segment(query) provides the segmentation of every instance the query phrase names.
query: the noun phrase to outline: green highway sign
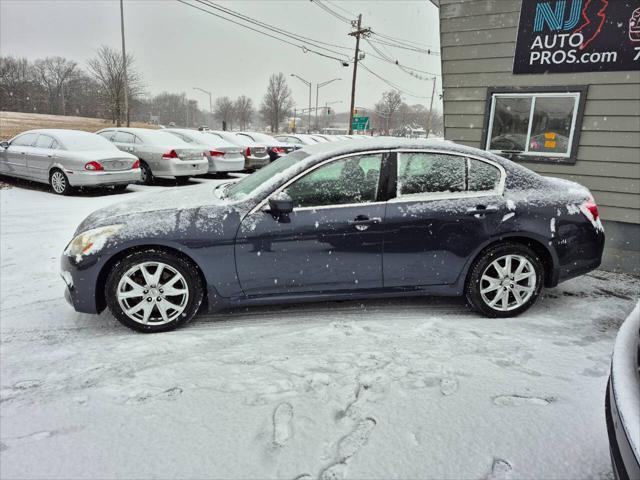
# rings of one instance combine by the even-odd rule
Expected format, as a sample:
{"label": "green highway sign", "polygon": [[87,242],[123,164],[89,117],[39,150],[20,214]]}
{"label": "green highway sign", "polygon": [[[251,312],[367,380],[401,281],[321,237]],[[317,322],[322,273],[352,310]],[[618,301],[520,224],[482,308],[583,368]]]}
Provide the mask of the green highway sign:
{"label": "green highway sign", "polygon": [[369,126],[369,117],[354,117],[352,123],[352,129],[355,130],[367,130]]}

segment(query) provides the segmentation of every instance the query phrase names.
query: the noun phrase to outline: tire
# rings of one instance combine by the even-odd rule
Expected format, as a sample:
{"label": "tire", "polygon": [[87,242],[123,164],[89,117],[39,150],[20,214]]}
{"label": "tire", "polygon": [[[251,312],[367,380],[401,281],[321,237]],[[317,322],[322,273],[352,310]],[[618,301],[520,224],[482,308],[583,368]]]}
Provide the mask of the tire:
{"label": "tire", "polygon": [[185,185],[190,183],[191,181],[191,177],[187,176],[178,176],[180,177],[175,177],[176,183],[179,185]]}
{"label": "tire", "polygon": [[53,192],[59,195],[70,195],[73,191],[73,187],[69,183],[68,177],[61,169],[55,169],[50,172],[49,183],[50,187]]}
{"label": "tire", "polygon": [[544,270],[543,263],[537,254],[527,246],[515,243],[503,243],[489,248],[481,253],[475,261],[468,276],[465,291],[465,295],[468,305],[474,310],[488,317],[495,318],[503,318],[514,317],[524,312],[532,306],[538,298],[542,288],[544,276]]}
{"label": "tire", "polygon": [[140,183],[144,185],[152,185],[154,181],[154,177],[152,172],[150,168],[147,163],[141,160],[140,159],[141,178]]}
{"label": "tire", "polygon": [[[132,253],[119,260],[112,268],[107,277],[105,288],[105,295],[107,306],[116,319],[129,328],[144,333],[154,333],[172,330],[185,324],[193,318],[202,304],[204,293],[203,283],[196,266],[190,261],[178,255],[161,250],[149,249]],[[155,276],[162,265],[159,282]],[[140,287],[133,288],[127,279]],[[177,294],[172,295],[167,292],[169,288]],[[142,267],[147,271],[147,277],[142,271]]]}

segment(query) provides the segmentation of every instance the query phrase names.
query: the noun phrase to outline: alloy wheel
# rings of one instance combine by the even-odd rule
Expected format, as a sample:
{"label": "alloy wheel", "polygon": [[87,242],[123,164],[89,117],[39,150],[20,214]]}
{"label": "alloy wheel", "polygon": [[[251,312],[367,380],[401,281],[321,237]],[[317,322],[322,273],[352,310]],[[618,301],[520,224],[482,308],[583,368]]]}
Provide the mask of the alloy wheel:
{"label": "alloy wheel", "polygon": [[535,269],[531,261],[521,255],[512,254],[503,256],[493,261],[483,272],[480,282],[480,292],[483,300],[490,308],[500,311],[509,311],[519,308],[529,300],[535,292],[537,279]]}
{"label": "alloy wheel", "polygon": [[116,294],[118,302],[124,313],[131,319],[139,324],[156,326],[170,323],[184,313],[189,299],[189,290],[186,280],[180,272],[171,266],[161,262],[145,262],[136,265],[126,271],[119,281]]}
{"label": "alloy wheel", "polygon": [[54,171],[51,176],[51,185],[55,193],[62,194],[66,189],[66,181],[65,177],[63,173],[58,171]]}

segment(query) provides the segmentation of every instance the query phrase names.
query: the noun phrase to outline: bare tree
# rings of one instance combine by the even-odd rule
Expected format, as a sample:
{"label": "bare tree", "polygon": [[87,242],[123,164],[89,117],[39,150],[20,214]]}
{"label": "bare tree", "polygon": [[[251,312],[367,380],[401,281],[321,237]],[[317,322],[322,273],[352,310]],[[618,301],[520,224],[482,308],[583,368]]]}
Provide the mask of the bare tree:
{"label": "bare tree", "polygon": [[280,123],[289,112],[293,104],[291,97],[291,91],[287,84],[286,79],[283,73],[279,73],[271,75],[266,93],[263,99],[260,110],[263,118],[270,126],[272,131],[278,133]]}
{"label": "bare tree", "polygon": [[253,103],[251,99],[244,95],[241,95],[236,99],[234,107],[235,112],[238,123],[241,130],[245,130],[253,117],[254,113]]}
{"label": "bare tree", "polygon": [[376,113],[378,116],[383,118],[385,126],[385,133],[389,135],[389,131],[395,126],[393,122],[395,113],[398,111],[403,103],[400,93],[398,91],[390,90],[391,91],[384,92],[380,101],[375,105]]}
{"label": "bare tree", "polygon": [[224,96],[216,99],[214,106],[214,116],[223,123],[223,128],[231,129],[232,125],[235,115],[235,107],[234,103],[228,96]]}
{"label": "bare tree", "polygon": [[59,113],[58,105],[60,100],[62,114],[66,115],[65,85],[73,76],[76,72],[77,63],[61,57],[45,57],[47,58],[35,60],[34,69],[36,79],[47,92],[48,96],[48,109],[50,114],[55,114]]}
{"label": "bare tree", "polygon": [[[89,71],[101,87],[101,98],[107,107],[111,114],[112,122],[120,126],[122,119],[122,107],[124,100],[124,77],[125,79],[123,60],[120,52],[107,46],[102,45],[98,50],[95,57],[88,61]],[[128,83],[128,91],[130,103],[143,93],[142,77],[137,71],[134,66],[134,58],[129,54],[127,54],[126,61],[126,68]]]}

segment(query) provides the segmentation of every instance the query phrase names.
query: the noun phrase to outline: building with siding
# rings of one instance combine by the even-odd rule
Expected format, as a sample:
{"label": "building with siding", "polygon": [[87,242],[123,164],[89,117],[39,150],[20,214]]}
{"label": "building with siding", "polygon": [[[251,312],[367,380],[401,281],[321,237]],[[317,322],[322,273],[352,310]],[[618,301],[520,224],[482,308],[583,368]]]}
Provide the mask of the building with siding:
{"label": "building with siding", "polygon": [[446,139],[503,154],[543,175],[561,177],[578,182],[591,190],[598,205],[607,236],[604,267],[640,274],[640,70],[640,0],[618,0],[611,2],[600,0],[439,0],[439,4],[445,135]]}

